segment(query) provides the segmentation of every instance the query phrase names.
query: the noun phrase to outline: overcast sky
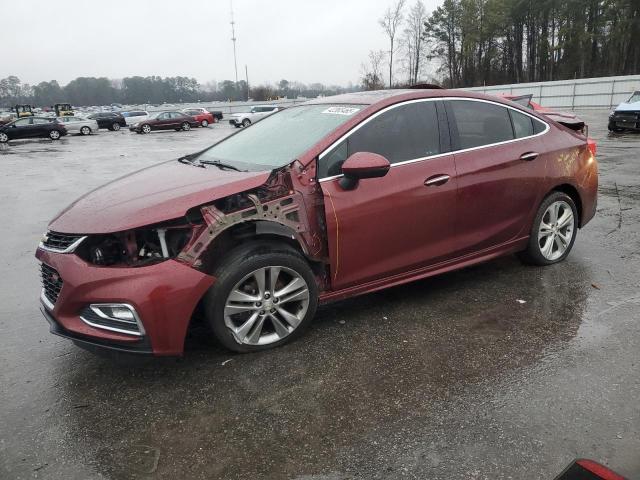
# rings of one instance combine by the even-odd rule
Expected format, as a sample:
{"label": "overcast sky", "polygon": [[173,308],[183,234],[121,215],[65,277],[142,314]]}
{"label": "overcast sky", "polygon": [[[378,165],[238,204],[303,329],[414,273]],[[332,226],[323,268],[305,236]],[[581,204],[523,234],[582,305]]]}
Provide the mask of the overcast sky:
{"label": "overcast sky", "polygon": [[[202,83],[235,78],[231,37],[229,0],[113,0],[108,2],[97,0],[3,0],[2,5],[2,26],[0,36],[3,45],[0,78],[15,74],[24,82],[33,84],[54,79],[63,84],[79,76],[103,76],[114,78],[136,75],[184,76],[195,77]],[[250,83],[276,82],[282,79],[345,85],[359,82],[361,64],[371,49],[387,49],[386,39],[377,21],[392,0],[234,0],[239,77],[244,79],[244,65],[248,65]],[[423,0],[430,13],[440,0]]]}

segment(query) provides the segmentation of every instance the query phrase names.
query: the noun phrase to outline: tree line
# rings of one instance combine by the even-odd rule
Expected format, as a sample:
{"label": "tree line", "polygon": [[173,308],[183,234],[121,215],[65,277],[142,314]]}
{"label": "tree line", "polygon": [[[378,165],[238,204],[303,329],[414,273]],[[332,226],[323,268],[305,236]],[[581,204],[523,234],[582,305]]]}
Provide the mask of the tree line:
{"label": "tree line", "polygon": [[[406,0],[397,0],[383,14],[379,22],[390,46],[387,50],[370,52],[368,60],[363,66],[362,84],[364,88],[378,88],[384,83],[392,86],[437,80],[448,87],[463,87],[498,84],[557,80],[640,73],[640,2],[636,0],[446,0],[431,14],[426,14],[422,1],[418,0],[411,6],[406,6]],[[388,69],[388,79],[382,75],[381,65],[386,62]]]}
{"label": "tree line", "polygon": [[0,79],[0,106],[9,106],[26,103],[41,107],[49,107],[57,103],[70,103],[76,106],[108,105],[115,103],[134,105],[223,101],[243,101],[248,97],[258,101],[265,101],[282,97],[295,98],[301,97],[314,98],[320,95],[332,95],[355,90],[360,87],[326,86],[320,83],[305,84],[284,79],[274,85],[258,85],[247,90],[247,83],[243,79],[237,83],[230,80],[219,82],[212,81],[202,85],[194,78],[183,77],[137,76],[114,80],[103,77],[79,77],[62,86],[55,80],[41,82],[36,85],[23,84],[17,76]]}

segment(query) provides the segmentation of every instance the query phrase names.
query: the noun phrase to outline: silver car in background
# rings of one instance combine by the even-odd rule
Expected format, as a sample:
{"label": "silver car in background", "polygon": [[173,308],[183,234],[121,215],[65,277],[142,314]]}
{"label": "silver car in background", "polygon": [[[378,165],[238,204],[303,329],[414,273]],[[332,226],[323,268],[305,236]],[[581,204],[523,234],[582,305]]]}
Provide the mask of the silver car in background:
{"label": "silver car in background", "polygon": [[148,112],[144,110],[134,110],[130,111],[125,111],[121,113],[125,119],[127,126],[131,126],[136,124],[142,121],[149,119],[150,117]]}
{"label": "silver car in background", "polygon": [[76,116],[64,116],[56,119],[65,126],[69,134],[76,134],[89,135],[99,130],[98,124],[96,120],[88,119]]}

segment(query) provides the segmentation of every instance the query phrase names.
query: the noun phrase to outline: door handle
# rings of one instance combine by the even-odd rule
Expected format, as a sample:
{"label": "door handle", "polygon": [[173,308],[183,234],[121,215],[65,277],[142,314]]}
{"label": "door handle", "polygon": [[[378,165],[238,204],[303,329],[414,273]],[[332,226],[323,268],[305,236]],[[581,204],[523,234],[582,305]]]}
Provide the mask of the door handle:
{"label": "door handle", "polygon": [[443,185],[449,181],[450,177],[451,176],[444,174],[440,174],[432,176],[425,180],[424,185],[427,186],[439,186]]}
{"label": "door handle", "polygon": [[536,159],[539,155],[539,153],[535,152],[529,152],[520,156],[520,159],[526,161],[531,161]]}

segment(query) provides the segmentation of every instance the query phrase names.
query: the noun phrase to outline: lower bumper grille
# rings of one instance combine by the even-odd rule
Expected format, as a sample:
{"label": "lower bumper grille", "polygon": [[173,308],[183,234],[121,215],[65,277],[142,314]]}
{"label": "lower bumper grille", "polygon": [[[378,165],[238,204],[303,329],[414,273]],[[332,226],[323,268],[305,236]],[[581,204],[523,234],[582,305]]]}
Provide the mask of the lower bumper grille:
{"label": "lower bumper grille", "polygon": [[57,301],[63,285],[63,281],[58,272],[53,268],[43,263],[41,266],[41,276],[44,296],[53,306]]}

